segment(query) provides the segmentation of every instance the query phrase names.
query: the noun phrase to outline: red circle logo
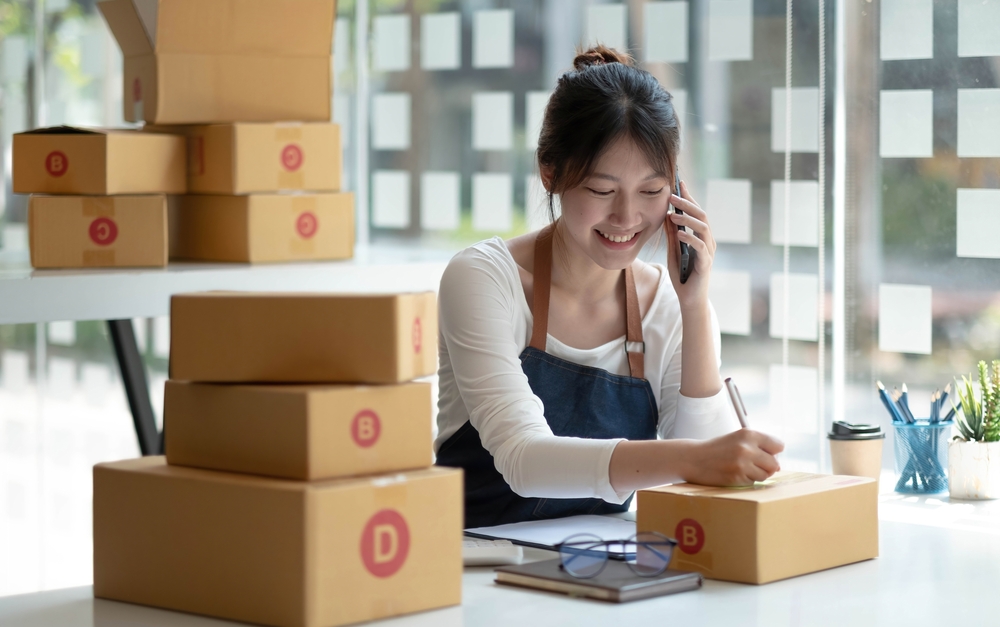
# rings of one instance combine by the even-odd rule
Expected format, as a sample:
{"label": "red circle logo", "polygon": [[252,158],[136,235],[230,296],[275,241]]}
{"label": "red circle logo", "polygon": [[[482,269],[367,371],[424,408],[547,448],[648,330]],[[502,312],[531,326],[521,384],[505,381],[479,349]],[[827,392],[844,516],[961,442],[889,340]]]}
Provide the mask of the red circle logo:
{"label": "red circle logo", "polygon": [[422,346],[422,326],[421,319],[418,317],[414,319],[412,330],[412,343],[414,351],[417,355],[421,352]]}
{"label": "red circle logo", "polygon": [[381,429],[381,424],[378,416],[373,410],[365,409],[356,414],[351,425],[351,434],[354,441],[357,445],[363,448],[368,448],[374,445],[377,441],[380,435]]}
{"label": "red circle logo", "polygon": [[96,244],[103,246],[111,245],[116,239],[118,234],[118,229],[116,223],[111,219],[104,217],[98,217],[90,224],[88,232],[91,240]]}
{"label": "red circle logo", "polygon": [[66,173],[68,166],[68,160],[65,154],[60,151],[52,151],[46,156],[45,163],[46,171],[52,176],[59,177]]}
{"label": "red circle logo", "polygon": [[142,101],[142,92],[141,81],[139,77],[136,77],[133,82],[133,100],[136,102]]}
{"label": "red circle logo", "polygon": [[678,524],[675,530],[675,536],[679,542],[678,546],[684,553],[691,554],[696,554],[703,548],[705,541],[705,534],[701,525],[695,519],[683,519]]}
{"label": "red circle logo", "polygon": [[299,215],[296,221],[296,229],[301,237],[308,239],[315,235],[315,234],[318,229],[318,218],[311,212],[306,211]]}
{"label": "red circle logo", "polygon": [[410,544],[410,534],[405,520],[396,510],[382,509],[369,519],[362,533],[360,544],[361,557],[366,569],[373,575],[380,578],[387,578],[398,572],[406,561]]}
{"label": "red circle logo", "polygon": [[303,153],[300,147],[295,144],[288,144],[283,149],[281,153],[281,162],[285,169],[289,171],[295,171],[299,169],[303,162]]}

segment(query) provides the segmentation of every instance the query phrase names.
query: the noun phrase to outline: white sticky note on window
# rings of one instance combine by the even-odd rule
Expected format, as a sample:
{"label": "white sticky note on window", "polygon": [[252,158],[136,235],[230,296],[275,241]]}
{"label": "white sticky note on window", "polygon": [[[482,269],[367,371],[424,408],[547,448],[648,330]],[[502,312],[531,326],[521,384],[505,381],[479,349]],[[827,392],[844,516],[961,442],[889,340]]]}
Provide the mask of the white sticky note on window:
{"label": "white sticky note on window", "polygon": [[351,49],[350,20],[346,18],[337,18],[335,22],[334,45],[334,56],[335,72],[338,74],[350,67],[351,61],[351,57],[350,53]]}
{"label": "white sticky note on window", "polygon": [[928,59],[933,57],[933,0],[880,0],[880,56],[882,60]]}
{"label": "white sticky note on window", "polygon": [[958,0],[958,57],[1000,56],[1000,0]]}
{"label": "white sticky note on window", "polygon": [[958,122],[957,153],[959,157],[1000,157],[1000,88],[985,88],[983,89],[958,89]]}
{"label": "white sticky note on window", "polygon": [[20,394],[26,391],[30,380],[28,353],[20,351],[6,350],[0,353],[0,376],[4,390],[14,394]]}
{"label": "white sticky note on window", "polygon": [[526,122],[525,135],[527,148],[533,150],[537,147],[538,138],[540,133],[544,118],[545,109],[551,96],[551,92],[545,91],[528,91],[525,98]]}
{"label": "white sticky note on window", "polygon": [[372,100],[372,148],[379,150],[406,150],[410,148],[411,140],[411,96],[407,93],[384,93],[373,95]]}
{"label": "white sticky note on window", "polygon": [[753,0],[709,0],[708,17],[708,52],[710,60],[725,61],[752,60],[753,56]]}
{"label": "white sticky note on window", "polygon": [[373,20],[374,58],[374,69],[381,71],[404,71],[410,68],[411,61],[410,56],[410,16],[404,14],[376,16]]}
{"label": "white sticky note on window", "polygon": [[688,61],[688,1],[667,1],[665,2],[647,2],[644,6],[644,50],[646,62],[684,63]]}
{"label": "white sticky note on window", "polygon": [[62,399],[70,399],[75,391],[77,381],[76,370],[76,362],[71,359],[52,356],[48,358],[47,368],[46,395],[53,398]]}
{"label": "white sticky note on window", "polygon": [[472,95],[473,122],[473,148],[477,150],[508,150],[512,148],[513,126],[513,92],[479,92]]}
{"label": "white sticky note on window", "polygon": [[74,345],[76,341],[76,325],[75,321],[57,321],[48,323],[48,340],[50,344],[69,346]]}
{"label": "white sticky note on window", "polygon": [[707,183],[707,188],[705,209],[709,215],[712,231],[717,242],[747,244],[751,243],[751,181],[743,179],[710,179]]}
{"label": "white sticky note on window", "polygon": [[956,249],[958,257],[989,258],[1000,258],[1000,189],[961,189],[957,189],[957,240]]}
{"label": "white sticky note on window", "polygon": [[709,298],[715,310],[718,320],[721,333],[747,336],[751,333],[751,274],[747,272],[717,270],[713,269],[709,289]]}
{"label": "white sticky note on window", "polygon": [[624,52],[628,51],[626,28],[626,7],[622,4],[606,4],[587,7],[586,21],[585,44],[584,49],[599,44]]}
{"label": "white sticky note on window", "polygon": [[28,41],[25,35],[12,34],[6,36],[0,44],[3,55],[3,71],[2,75],[5,82],[10,83],[19,83],[27,80],[28,56]]}
{"label": "white sticky note on window", "polygon": [[790,365],[786,367],[780,364],[773,364],[769,370],[770,406],[769,411],[771,418],[779,424],[782,432],[786,434],[815,434],[818,430],[818,372],[817,368]]}
{"label": "white sticky note on window", "polygon": [[[791,95],[792,112],[791,119],[791,152],[818,152],[819,140],[819,88],[805,88],[792,88]],[[784,153],[785,149],[786,117],[786,92],[784,88],[772,88],[771,138],[772,151]]]}
{"label": "white sticky note on window", "polygon": [[458,69],[461,65],[461,14],[456,12],[424,14],[421,19],[421,68],[428,70],[441,70]]}
{"label": "white sticky note on window", "polygon": [[442,230],[449,231],[458,229],[460,222],[460,175],[456,172],[426,172],[421,175],[420,208],[421,228],[427,230]]}
{"label": "white sticky note on window", "polygon": [[933,157],[933,90],[881,90],[880,95],[880,156],[884,158],[905,157],[914,158]]}
{"label": "white sticky note on window", "polygon": [[473,175],[473,200],[472,223],[474,231],[498,233],[506,233],[512,229],[512,180],[510,174],[492,173],[478,173]]}
{"label": "white sticky note on window", "polygon": [[[818,276],[814,274],[790,273],[788,279],[788,338],[794,340],[817,341],[818,336],[817,326]],[[782,338],[785,331],[784,323],[785,317],[784,304],[785,282],[783,273],[773,273],[770,280],[769,329],[770,336],[774,338]]]}
{"label": "white sticky note on window", "polygon": [[514,23],[512,10],[476,10],[473,21],[473,68],[505,68],[513,66],[514,35],[513,30]]}
{"label": "white sticky note on window", "polygon": [[931,286],[887,284],[880,284],[879,289],[879,349],[883,351],[922,354],[931,354],[932,346],[932,291]]}
{"label": "white sticky note on window", "polygon": [[386,170],[372,172],[372,225],[381,228],[407,228],[410,224],[410,175],[408,171]]}
{"label": "white sticky note on window", "polygon": [[[819,187],[817,181],[790,181],[788,193],[789,201],[788,211],[789,217],[789,246],[818,246],[818,199]],[[785,182],[781,180],[772,180],[771,185],[770,211],[771,245],[784,245],[785,223]]]}

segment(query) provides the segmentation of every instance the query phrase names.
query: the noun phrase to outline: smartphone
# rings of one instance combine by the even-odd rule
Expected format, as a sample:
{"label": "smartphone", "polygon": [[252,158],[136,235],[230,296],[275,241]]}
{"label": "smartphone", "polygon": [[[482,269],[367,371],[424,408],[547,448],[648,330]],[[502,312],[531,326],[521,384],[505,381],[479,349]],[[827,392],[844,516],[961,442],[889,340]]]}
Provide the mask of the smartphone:
{"label": "smartphone", "polygon": [[[683,285],[687,281],[694,266],[696,251],[683,241],[680,244],[680,281]],[[675,170],[675,195],[681,197],[679,166]],[[683,212],[675,206],[675,212],[681,216]],[[684,229],[682,225],[677,225],[677,230],[680,231]]]}

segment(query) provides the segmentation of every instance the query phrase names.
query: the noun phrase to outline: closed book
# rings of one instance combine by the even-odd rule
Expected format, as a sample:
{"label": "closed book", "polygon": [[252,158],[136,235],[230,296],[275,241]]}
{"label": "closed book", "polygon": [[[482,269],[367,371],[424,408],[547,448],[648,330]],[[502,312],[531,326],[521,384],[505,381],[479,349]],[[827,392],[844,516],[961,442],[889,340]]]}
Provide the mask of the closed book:
{"label": "closed book", "polygon": [[623,561],[609,561],[597,576],[585,579],[573,577],[560,568],[560,560],[556,559],[512,566],[503,566],[496,569],[496,582],[504,584],[550,591],[620,603],[693,590],[702,587],[702,576],[697,573],[669,570],[652,577],[645,577],[635,574]]}

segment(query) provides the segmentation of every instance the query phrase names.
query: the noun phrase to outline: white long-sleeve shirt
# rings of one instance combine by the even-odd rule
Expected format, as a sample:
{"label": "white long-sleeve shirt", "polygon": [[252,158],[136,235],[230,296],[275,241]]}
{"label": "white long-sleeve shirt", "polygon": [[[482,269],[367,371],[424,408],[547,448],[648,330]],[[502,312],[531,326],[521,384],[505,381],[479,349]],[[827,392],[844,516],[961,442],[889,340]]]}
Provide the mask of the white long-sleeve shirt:
{"label": "white long-sleeve shirt", "polygon": [[[475,427],[485,448],[492,454],[497,468],[514,492],[524,497],[563,498],[599,498],[612,503],[623,503],[631,492],[617,492],[609,481],[609,465],[613,450],[621,439],[591,439],[554,436],[545,419],[543,402],[532,392],[518,357],[530,342],[533,321],[515,262],[503,240],[497,237],[466,248],[451,260],[442,278],[439,294],[440,344],[438,436],[435,451],[468,420]],[[740,428],[725,389],[709,398],[689,398],[680,394],[682,324],[679,303],[664,265],[652,264],[661,274],[654,300],[642,320],[645,349],[645,374],[651,386],[659,412],[658,437],[704,439],[724,434]],[[594,349],[574,349],[548,334],[546,352],[561,359],[621,375],[629,375],[623,336]],[[710,311],[717,363],[721,361],[721,339],[714,310]]]}

